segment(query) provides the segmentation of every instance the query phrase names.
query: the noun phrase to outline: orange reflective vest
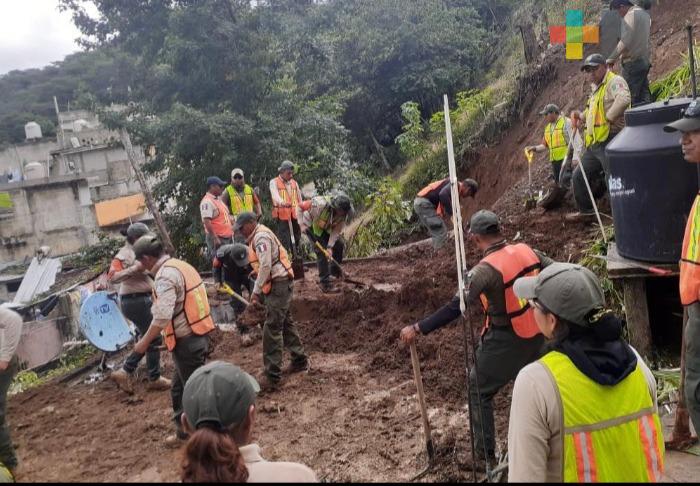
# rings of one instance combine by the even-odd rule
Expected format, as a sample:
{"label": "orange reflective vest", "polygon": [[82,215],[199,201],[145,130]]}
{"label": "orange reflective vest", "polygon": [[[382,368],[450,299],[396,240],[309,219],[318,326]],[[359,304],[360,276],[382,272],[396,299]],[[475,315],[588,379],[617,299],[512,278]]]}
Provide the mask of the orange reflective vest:
{"label": "orange reflective vest", "polygon": [[[205,335],[215,329],[215,325],[210,313],[210,308],[204,283],[196,269],[186,262],[172,258],[163,263],[163,267],[169,267],[177,269],[183,276],[185,284],[185,299],[183,305],[183,309],[180,314],[184,314],[185,318],[193,333],[200,336]],[[165,343],[168,350],[172,352],[176,345],[176,338],[174,328],[173,320],[171,320],[164,330],[163,333]],[[159,298],[154,289],[154,301]]]}
{"label": "orange reflective vest", "polygon": [[[249,262],[253,270],[253,274],[257,275],[260,267],[259,259],[255,250],[254,243],[254,238],[257,233],[261,232],[267,234],[273,242],[278,247],[278,255],[277,259],[273,259],[271,263],[272,268],[279,263],[284,267],[290,280],[294,279],[294,273],[286,250],[274,233],[268,228],[259,224],[254,233],[250,238],[248,249]],[[272,288],[272,277],[270,273],[267,280],[262,286],[262,290],[265,295],[269,294]],[[270,250],[274,256],[273,249]]]}
{"label": "orange reflective vest", "polygon": [[[436,181],[423,188],[416,196],[426,198],[429,193],[441,187],[449,179],[441,179],[443,180]],[[436,210],[437,214],[441,216],[445,214],[444,208],[442,204],[438,203]]]}
{"label": "orange reflective vest", "polygon": [[700,301],[700,194],[698,194],[691,210],[686,226],[682,249],[680,264],[680,294],[682,304],[686,306]]}
{"label": "orange reflective vest", "polygon": [[[481,262],[486,263],[499,272],[502,276],[504,284],[506,311],[516,334],[522,338],[531,338],[540,333],[534,317],[534,313],[528,302],[517,297],[513,290],[514,281],[522,277],[538,275],[541,269],[541,263],[538,257],[530,247],[522,243],[515,245],[508,245],[501,249],[484,257]],[[486,297],[483,293],[480,297],[486,313],[489,303]],[[485,329],[489,327],[489,318],[487,313]]]}
{"label": "orange reflective vest", "polygon": [[284,180],[279,176],[275,179],[278,192],[281,198],[285,204],[291,205],[291,207],[284,207],[278,206],[273,202],[272,216],[277,219],[285,221],[293,219],[297,220],[297,211],[296,211],[299,201],[299,197],[300,191],[297,183],[293,178],[289,181],[291,190],[288,193]]}
{"label": "orange reflective vest", "polygon": [[[226,238],[231,238],[233,234],[232,225],[228,209],[224,203],[221,200],[209,193],[206,193],[201,202],[208,200],[212,202],[216,208],[218,213],[216,217],[211,218],[211,224],[216,236]],[[207,232],[205,225],[205,232]]]}

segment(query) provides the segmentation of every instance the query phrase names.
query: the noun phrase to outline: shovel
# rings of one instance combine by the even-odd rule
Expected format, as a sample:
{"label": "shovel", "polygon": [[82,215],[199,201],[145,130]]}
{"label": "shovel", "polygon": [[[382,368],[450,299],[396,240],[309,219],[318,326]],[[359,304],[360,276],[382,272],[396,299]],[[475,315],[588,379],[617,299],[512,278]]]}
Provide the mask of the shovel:
{"label": "shovel", "polygon": [[349,283],[365,287],[369,287],[369,285],[363,282],[356,280],[349,276],[345,270],[341,266],[323,246],[316,240],[315,245],[322,253],[329,262],[335,265],[338,269],[341,275],[343,280]]}
{"label": "shovel", "polygon": [[298,253],[298,251],[291,218],[288,221],[289,230],[292,246],[292,270],[294,274],[294,279],[297,280],[304,279],[304,272],[303,259]]}
{"label": "shovel", "polygon": [[414,375],[414,379],[416,386],[420,412],[422,418],[424,434],[425,444],[429,462],[427,467],[411,480],[415,480],[424,475],[430,470],[434,462],[435,452],[431,434],[431,430],[427,413],[425,398],[419,360],[417,353],[415,342],[411,342],[410,347],[411,358]]}
{"label": "shovel", "polygon": [[525,202],[525,206],[526,210],[531,210],[535,208],[537,204],[537,200],[534,196],[532,189],[532,183],[531,166],[534,155],[533,151],[525,150],[525,155],[527,159],[528,163],[528,197]]}
{"label": "shovel", "polygon": [[224,283],[221,286],[217,287],[217,292],[227,294],[231,296],[247,306],[249,305],[249,302],[244,298],[233,290],[228,284]]}

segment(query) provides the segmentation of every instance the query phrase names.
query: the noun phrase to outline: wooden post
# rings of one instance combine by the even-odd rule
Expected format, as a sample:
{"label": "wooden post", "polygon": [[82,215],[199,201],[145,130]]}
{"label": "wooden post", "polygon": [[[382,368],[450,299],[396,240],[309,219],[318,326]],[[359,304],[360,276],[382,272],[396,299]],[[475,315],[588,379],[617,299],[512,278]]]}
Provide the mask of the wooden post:
{"label": "wooden post", "polygon": [[681,360],[680,364],[681,374],[680,385],[678,391],[679,396],[675,414],[675,419],[671,436],[666,443],[667,449],[683,451],[693,445],[694,441],[691,436],[690,429],[690,422],[689,413],[685,401],[685,331],[688,320],[688,309],[684,306],[683,319],[683,323],[681,331]]}
{"label": "wooden post", "polygon": [[627,319],[627,323],[631,345],[643,356],[647,357],[651,355],[652,342],[647,300],[645,279],[641,278],[628,278],[623,281],[624,302]]}
{"label": "wooden post", "polygon": [[175,255],[175,250],[166,227],[148,186],[144,175],[141,170],[140,165],[142,158],[136,154],[132,145],[128,131],[123,126],[120,130],[120,137],[130,162],[146,200],[147,207],[153,216],[157,227],[161,236],[165,250],[171,255]]}

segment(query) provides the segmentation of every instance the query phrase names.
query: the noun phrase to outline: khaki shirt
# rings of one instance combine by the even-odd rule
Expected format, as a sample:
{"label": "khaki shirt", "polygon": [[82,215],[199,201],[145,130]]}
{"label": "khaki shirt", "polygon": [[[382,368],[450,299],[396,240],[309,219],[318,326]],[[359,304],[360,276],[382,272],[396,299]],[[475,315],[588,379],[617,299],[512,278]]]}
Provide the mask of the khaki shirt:
{"label": "khaki shirt", "polygon": [[135,254],[131,245],[127,243],[119,250],[114,259],[121,261],[123,267],[123,271],[117,271],[110,275],[110,282],[114,284],[119,284],[119,295],[125,295],[139,293],[151,293],[153,288],[153,280],[149,274],[145,271],[134,271],[136,261]]}
{"label": "khaki shirt", "polygon": [[259,262],[259,266],[253,292],[255,294],[261,294],[263,285],[267,282],[268,278],[272,280],[282,279],[289,280],[288,272],[280,261],[279,253],[280,249],[275,237],[264,231],[260,231],[261,228],[267,228],[262,225],[258,224],[256,230],[247,240],[250,245],[251,242]]}
{"label": "khaki shirt", "polygon": [[[508,482],[530,482],[534,483],[553,482],[562,482],[562,430],[563,418],[561,413],[562,407],[557,386],[543,364],[535,362],[528,365],[520,371],[515,381],[511,405],[508,436],[509,470]],[[657,406],[656,383],[653,375],[638,353],[634,350],[648,385],[655,407]]]}
{"label": "khaki shirt", "polygon": [[[302,216],[300,222],[301,231],[304,232],[312,226],[320,217],[322,213],[330,204],[327,199],[321,196],[315,196],[310,202],[310,208],[307,210],[302,212]],[[340,235],[345,225],[345,218],[333,220],[333,213],[332,210],[328,222],[328,227],[324,229],[330,234],[327,247],[333,247]]]}
{"label": "khaki shirt", "polygon": [[21,316],[12,310],[5,308],[0,308],[0,361],[10,362],[15,354],[22,334],[23,324],[23,320]]}
{"label": "khaki shirt", "polygon": [[[630,107],[631,95],[627,82],[620,75],[615,75],[610,81],[607,86],[603,101],[606,117],[610,124],[610,130],[611,134],[617,134],[625,127],[624,112]],[[591,84],[592,97],[599,85]],[[583,118],[588,124],[587,111],[583,114]]]}
{"label": "khaki shirt", "polygon": [[164,329],[169,321],[173,319],[173,325],[176,338],[182,338],[192,334],[192,330],[188,324],[184,313],[185,287],[185,282],[184,277],[178,269],[170,267],[163,267],[164,263],[172,257],[164,254],[151,271],[156,272],[154,288],[158,299],[155,299],[151,309],[153,320],[153,324]]}
{"label": "khaki shirt", "polygon": [[633,61],[642,60],[650,63],[650,41],[651,19],[649,13],[639,6],[633,6],[625,16],[621,24],[621,39],[613,52],[610,56],[609,61],[614,61],[620,58],[623,64]]}
{"label": "khaki shirt", "polygon": [[[208,218],[213,219],[217,218],[219,215],[219,210],[210,198],[204,197],[200,204],[200,213],[202,219]],[[221,198],[211,195],[216,199],[220,199]]]}
{"label": "khaki shirt", "polygon": [[298,463],[286,462],[269,462],[263,459],[260,454],[261,448],[256,444],[250,444],[239,448],[249,473],[248,483],[317,483],[318,480],[314,472],[306,466]]}

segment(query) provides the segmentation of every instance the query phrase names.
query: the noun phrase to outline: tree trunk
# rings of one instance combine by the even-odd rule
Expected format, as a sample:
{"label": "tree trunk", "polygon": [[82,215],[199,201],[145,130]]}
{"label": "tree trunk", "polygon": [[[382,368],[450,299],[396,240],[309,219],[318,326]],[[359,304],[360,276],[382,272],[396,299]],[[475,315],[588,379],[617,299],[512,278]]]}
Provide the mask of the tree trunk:
{"label": "tree trunk", "polygon": [[525,59],[527,64],[529,65],[537,61],[540,53],[540,49],[534,29],[533,24],[528,22],[519,26],[523,42]]}
{"label": "tree trunk", "polygon": [[368,131],[375,147],[382,161],[386,171],[389,172],[391,171],[391,167],[383,151],[383,147],[379,143],[373,133],[371,129],[368,129]]}
{"label": "tree trunk", "polygon": [[147,207],[153,216],[161,236],[165,250],[171,255],[175,255],[175,249],[157,206],[152,195],[140,166],[142,159],[135,152],[131,142],[129,134],[126,128],[120,128],[120,134],[121,140],[146,200]]}

